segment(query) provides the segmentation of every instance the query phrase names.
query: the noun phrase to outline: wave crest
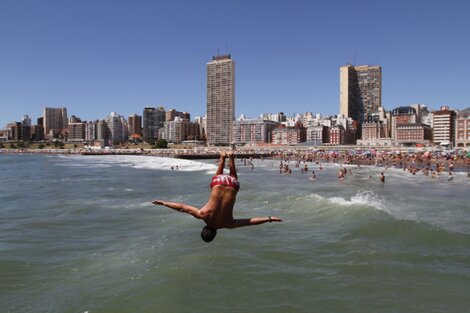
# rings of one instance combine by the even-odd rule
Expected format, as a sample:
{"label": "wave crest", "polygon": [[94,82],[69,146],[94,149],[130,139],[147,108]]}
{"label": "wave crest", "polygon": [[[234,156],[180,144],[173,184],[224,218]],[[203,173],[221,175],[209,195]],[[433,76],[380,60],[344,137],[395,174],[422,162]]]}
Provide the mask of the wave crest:
{"label": "wave crest", "polygon": [[350,200],[348,200],[342,197],[334,197],[326,198],[320,195],[315,194],[311,196],[319,200],[324,200],[330,203],[343,206],[355,206],[360,205],[365,206],[372,207],[378,210],[390,213],[386,206],[384,199],[379,196],[373,192],[369,190],[359,190],[356,195],[352,196]]}
{"label": "wave crest", "polygon": [[215,165],[196,161],[163,157],[145,156],[112,155],[111,155],[105,155],[101,156],[68,156],[64,159],[76,161],[73,163],[58,164],[63,166],[84,167],[90,168],[91,167],[109,167],[113,166],[126,167],[132,167],[138,169],[163,170],[195,171],[214,171],[218,167]]}

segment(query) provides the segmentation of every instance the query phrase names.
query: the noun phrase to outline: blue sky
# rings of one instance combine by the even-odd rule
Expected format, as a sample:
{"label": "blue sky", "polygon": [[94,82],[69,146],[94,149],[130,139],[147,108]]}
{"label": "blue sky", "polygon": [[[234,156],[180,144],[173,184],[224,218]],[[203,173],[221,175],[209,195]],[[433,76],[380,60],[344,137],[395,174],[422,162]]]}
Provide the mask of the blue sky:
{"label": "blue sky", "polygon": [[40,116],[44,107],[67,107],[69,113],[87,120],[103,118],[113,111],[125,116],[134,113],[142,114],[144,106],[157,106],[189,112],[194,116],[205,114],[205,91],[206,64],[214,55],[230,53],[236,64],[236,116],[242,113],[253,117],[265,112],[284,112],[288,115],[310,111],[315,113],[334,114],[339,113],[339,67],[347,63],[381,65],[383,76],[383,106],[389,110],[399,106],[415,103],[427,104],[430,109],[438,109],[442,104],[457,109],[470,107],[470,18],[470,1],[460,1],[255,1],[191,0],[185,1],[126,1],[114,0],[48,1],[0,0],[0,127],[27,114],[34,120]]}

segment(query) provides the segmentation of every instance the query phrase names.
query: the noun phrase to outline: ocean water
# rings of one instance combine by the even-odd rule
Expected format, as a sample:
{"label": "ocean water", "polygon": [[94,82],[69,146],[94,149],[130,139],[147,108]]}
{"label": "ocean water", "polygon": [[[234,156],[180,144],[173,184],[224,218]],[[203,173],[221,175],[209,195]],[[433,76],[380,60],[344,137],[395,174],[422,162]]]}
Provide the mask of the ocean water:
{"label": "ocean water", "polygon": [[156,198],[202,206],[209,196],[209,181],[216,169],[215,160],[193,161],[138,156],[58,156],[0,155],[0,312],[346,312],[470,312],[470,180],[465,173],[457,173],[452,181],[410,174],[398,169],[387,169],[385,185],[379,182],[380,167],[351,167],[352,171],[341,184],[335,176],[340,166],[335,164],[309,165],[309,171],[315,170],[318,180],[312,181],[291,164],[294,172],[289,176],[279,175],[279,162],[274,160],[254,160],[254,169],[237,160],[241,186],[234,212],[235,217],[276,216],[283,218],[285,222],[221,231],[210,245],[200,240],[201,221],[164,207],[151,205],[151,201]]}

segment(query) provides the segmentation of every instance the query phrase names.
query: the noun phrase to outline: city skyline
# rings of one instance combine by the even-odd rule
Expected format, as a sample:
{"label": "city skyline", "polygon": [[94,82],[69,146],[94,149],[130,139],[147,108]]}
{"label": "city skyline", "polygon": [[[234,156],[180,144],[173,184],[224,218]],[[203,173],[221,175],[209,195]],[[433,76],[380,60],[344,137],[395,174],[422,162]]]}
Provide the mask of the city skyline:
{"label": "city skyline", "polygon": [[470,96],[467,90],[470,79],[462,74],[468,66],[464,57],[470,53],[469,43],[463,39],[470,37],[470,22],[464,17],[470,5],[464,2],[451,2],[445,5],[439,2],[421,1],[410,3],[377,4],[368,1],[313,4],[304,0],[293,4],[283,1],[240,2],[219,4],[213,1],[197,2],[183,1],[161,4],[145,1],[135,3],[103,1],[99,3],[88,1],[64,4],[59,1],[20,3],[4,0],[0,5],[0,32],[7,48],[0,51],[0,89],[0,127],[27,114],[34,119],[40,116],[44,107],[67,107],[69,111],[85,120],[101,119],[113,111],[126,116],[140,112],[147,106],[173,108],[198,116],[205,115],[206,90],[205,85],[205,65],[212,55],[231,53],[237,61],[236,116],[243,114],[253,117],[269,112],[302,113],[307,111],[324,114],[339,114],[339,68],[343,65],[380,65],[383,70],[383,91],[382,104],[387,110],[416,103],[426,104],[431,111],[445,105],[455,109],[464,109],[470,106]]}

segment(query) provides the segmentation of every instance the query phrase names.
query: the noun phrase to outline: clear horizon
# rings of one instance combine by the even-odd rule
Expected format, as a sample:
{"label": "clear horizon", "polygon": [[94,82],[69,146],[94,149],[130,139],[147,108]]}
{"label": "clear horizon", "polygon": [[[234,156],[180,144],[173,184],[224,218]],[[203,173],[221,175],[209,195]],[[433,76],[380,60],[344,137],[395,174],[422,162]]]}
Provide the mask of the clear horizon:
{"label": "clear horizon", "polygon": [[308,112],[327,114],[339,114],[339,66],[350,63],[357,65],[382,65],[382,104],[387,110],[420,102],[433,111],[444,105],[460,110],[470,107],[470,78],[464,74],[469,67],[466,58],[470,53],[470,22],[465,14],[470,11],[470,3],[462,1],[426,1],[379,3],[371,1],[315,3],[308,1],[238,1],[234,3],[221,3],[217,1],[174,1],[170,3],[149,1],[7,1],[0,2],[0,34],[4,45],[0,52],[0,128],[28,114],[33,120],[40,116],[44,107],[67,107],[69,115],[75,115],[85,120],[101,119],[113,112],[126,116],[135,113],[141,114],[144,106],[163,106],[168,110],[189,111],[192,117],[206,114],[206,64],[214,55],[230,53],[236,64],[235,96],[237,117],[242,113],[250,117],[256,117],[263,113],[283,112],[287,115]]}

